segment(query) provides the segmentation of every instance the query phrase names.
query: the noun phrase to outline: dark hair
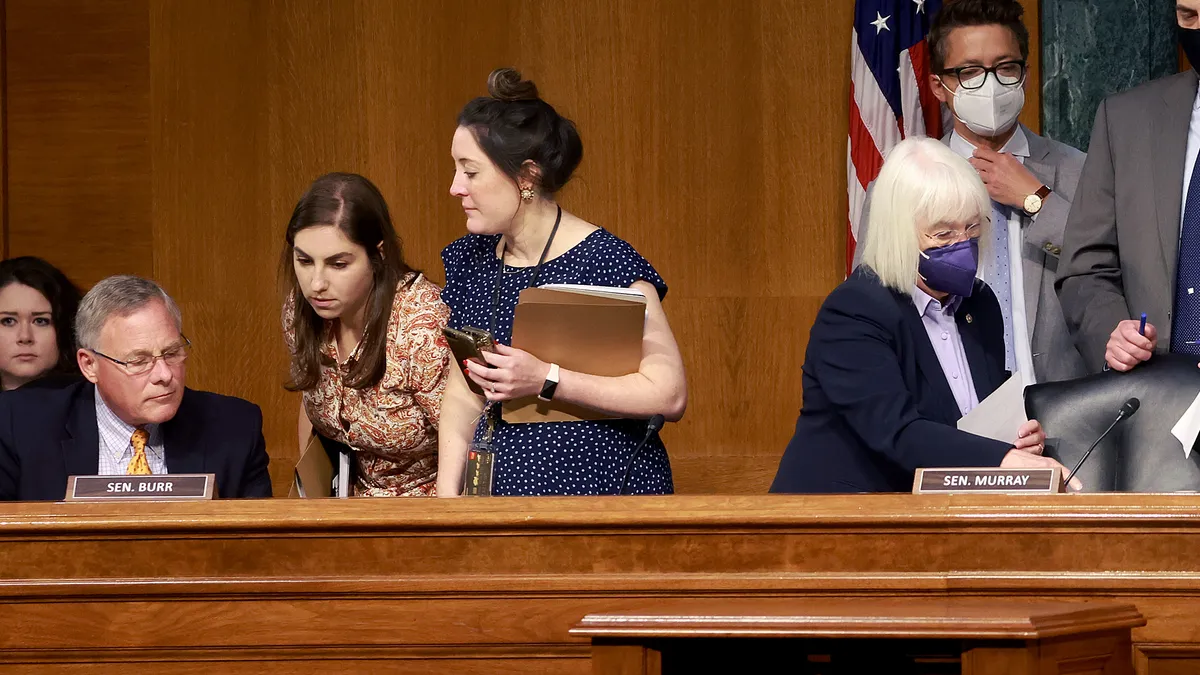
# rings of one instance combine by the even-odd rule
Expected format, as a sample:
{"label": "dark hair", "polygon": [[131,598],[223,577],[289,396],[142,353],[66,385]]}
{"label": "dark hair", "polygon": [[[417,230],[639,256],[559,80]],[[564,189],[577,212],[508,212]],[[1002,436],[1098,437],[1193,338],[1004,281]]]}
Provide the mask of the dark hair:
{"label": "dark hair", "polygon": [[25,256],[0,261],[0,290],[16,282],[29,287],[42,294],[51,306],[52,321],[55,328],[59,355],[55,366],[49,373],[79,375],[78,363],[75,355],[74,322],[81,296],[79,289],[57,268],[39,257]]}
{"label": "dark hair", "polygon": [[947,40],[951,31],[961,27],[989,25],[1001,25],[1011,30],[1016,37],[1022,59],[1028,59],[1029,51],[1029,33],[1022,20],[1024,10],[1017,0],[949,0],[940,10],[934,18],[928,36],[928,45],[931,57],[931,69],[934,74],[944,71],[948,48]]}
{"label": "dark hair", "polygon": [[[573,122],[557,113],[553,107],[538,97],[537,86],[531,81],[522,79],[519,72],[511,68],[499,68],[490,74],[488,80],[489,96],[476,98],[465,105],[458,118],[458,125],[470,129],[485,154],[507,175],[514,180],[523,177],[531,180],[537,190],[544,194],[555,194],[566,184],[581,161],[583,150],[581,140]],[[523,165],[530,160],[537,166],[536,171],[530,171]]]}
{"label": "dark hair", "polygon": [[292,322],[295,332],[290,381],[284,386],[292,392],[313,388],[319,382],[321,365],[332,365],[332,360],[323,354],[324,321],[305,299],[293,266],[295,235],[302,230],[317,226],[335,226],[349,239],[365,250],[373,275],[374,284],[366,305],[364,342],[359,357],[350,367],[345,379],[346,386],[360,389],[372,386],[382,380],[386,365],[387,328],[397,287],[408,273],[417,272],[404,261],[401,243],[393,227],[385,200],[375,185],[363,176],[350,173],[329,173],[315,180],[295,206],[286,230],[286,246],[281,254],[280,275],[286,298],[294,303]]}

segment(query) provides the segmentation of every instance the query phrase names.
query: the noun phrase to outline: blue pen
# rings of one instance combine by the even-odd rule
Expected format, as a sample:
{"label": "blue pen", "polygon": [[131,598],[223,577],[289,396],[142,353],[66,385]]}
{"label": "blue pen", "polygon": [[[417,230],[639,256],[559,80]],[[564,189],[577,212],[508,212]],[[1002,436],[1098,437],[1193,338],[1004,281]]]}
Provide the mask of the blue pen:
{"label": "blue pen", "polygon": [[[1143,312],[1140,317],[1139,334],[1143,336],[1145,335],[1145,330],[1147,319],[1147,315]],[[1110,370],[1108,363],[1106,362],[1103,367],[1104,372]],[[1186,344],[1194,344],[1194,342],[1189,342]]]}

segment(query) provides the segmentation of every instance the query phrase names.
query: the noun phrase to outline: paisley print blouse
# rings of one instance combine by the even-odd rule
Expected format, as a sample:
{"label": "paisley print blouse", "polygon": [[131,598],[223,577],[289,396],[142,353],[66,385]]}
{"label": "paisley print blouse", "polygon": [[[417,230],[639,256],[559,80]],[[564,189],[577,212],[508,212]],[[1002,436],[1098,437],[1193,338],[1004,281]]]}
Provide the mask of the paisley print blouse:
{"label": "paisley print blouse", "polygon": [[[437,472],[437,435],[440,413],[440,403],[453,357],[441,330],[447,323],[450,311],[440,298],[440,289],[422,276],[407,275],[398,287],[387,328],[386,363],[384,377],[375,385],[362,389],[347,388],[342,380],[354,356],[339,365],[331,322],[326,321],[324,351],[331,363],[322,366],[318,385],[303,393],[304,408],[317,433],[345,444],[356,450],[357,478],[353,491],[356,496],[434,496]],[[295,337],[293,314],[295,298],[290,298],[283,311],[284,334],[290,351],[294,353]]]}

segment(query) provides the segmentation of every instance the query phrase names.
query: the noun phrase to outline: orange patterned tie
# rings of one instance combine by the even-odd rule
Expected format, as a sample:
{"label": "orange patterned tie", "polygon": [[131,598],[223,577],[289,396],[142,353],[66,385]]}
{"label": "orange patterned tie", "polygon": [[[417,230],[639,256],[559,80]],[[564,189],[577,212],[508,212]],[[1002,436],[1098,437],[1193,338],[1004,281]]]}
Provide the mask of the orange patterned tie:
{"label": "orange patterned tie", "polygon": [[144,429],[138,427],[133,434],[131,440],[131,445],[135,453],[128,466],[127,475],[151,475],[152,473],[148,464],[145,449],[149,436],[148,432]]}

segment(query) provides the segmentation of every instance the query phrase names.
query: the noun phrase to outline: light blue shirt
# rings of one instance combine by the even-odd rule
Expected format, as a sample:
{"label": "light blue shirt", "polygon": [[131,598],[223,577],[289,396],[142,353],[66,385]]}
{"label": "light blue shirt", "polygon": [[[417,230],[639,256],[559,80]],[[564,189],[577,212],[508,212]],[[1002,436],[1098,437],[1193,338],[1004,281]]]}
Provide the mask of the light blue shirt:
{"label": "light blue shirt", "polygon": [[978,399],[968,361],[955,318],[955,313],[961,303],[961,297],[949,295],[945,305],[914,285],[912,297],[947,382],[953,394],[961,415],[966,415],[978,405]]}
{"label": "light blue shirt", "polygon": [[[1029,320],[1026,314],[1021,250],[1023,242],[1018,211],[992,201],[991,236],[988,242],[989,255],[981,259],[980,276],[994,292],[1001,309],[1004,330],[1005,368],[1013,373],[1022,373],[1027,384],[1035,383],[1029,339]],[[1019,125],[1000,151],[1011,155],[1023,164],[1030,155],[1028,138]],[[949,146],[958,155],[970,159],[976,148],[956,133],[951,134]]]}
{"label": "light blue shirt", "polygon": [[[97,387],[95,408],[100,441],[99,446],[99,475],[125,475],[134,454],[131,441],[136,428],[127,424],[115,415],[106,404]],[[151,472],[156,475],[168,473],[165,461],[165,450],[161,436],[160,425],[152,424],[144,426],[149,435],[145,450],[147,459]]]}

